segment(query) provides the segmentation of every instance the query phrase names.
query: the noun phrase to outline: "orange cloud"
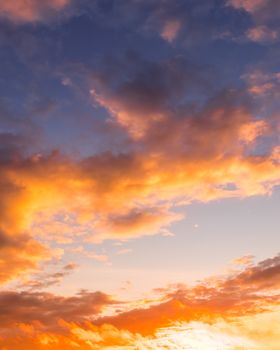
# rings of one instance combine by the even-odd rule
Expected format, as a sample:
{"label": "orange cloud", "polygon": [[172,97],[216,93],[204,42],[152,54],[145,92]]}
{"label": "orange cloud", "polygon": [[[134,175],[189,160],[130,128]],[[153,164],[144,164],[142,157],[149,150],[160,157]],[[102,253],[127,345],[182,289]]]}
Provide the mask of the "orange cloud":
{"label": "orange cloud", "polygon": [[[270,118],[263,120],[255,118],[242,92],[230,90],[219,93],[200,107],[186,106],[185,97],[188,92],[192,93],[198,89],[201,93],[205,87],[198,67],[185,65],[179,58],[156,63],[141,61],[140,68],[133,66],[128,79],[115,81],[115,74],[107,74],[106,68],[90,82],[98,93],[94,95],[96,101],[107,110],[112,130],[122,128],[128,138],[126,151],[122,153],[106,152],[75,160],[56,152],[49,154],[26,154],[21,139],[17,140],[13,135],[4,135],[5,152],[0,155],[0,184],[1,188],[0,209],[0,227],[6,259],[1,266],[2,281],[18,276],[22,265],[22,272],[35,267],[38,262],[49,257],[43,245],[48,246],[49,242],[67,245],[73,243],[73,239],[95,242],[107,239],[128,239],[165,232],[164,228],[183,216],[172,210],[176,207],[196,201],[209,201],[222,198],[267,195],[280,183],[280,160],[279,149],[275,143],[277,127],[277,121]],[[272,140],[270,147],[265,154],[258,154],[256,150],[264,137]],[[17,244],[13,244],[13,250],[21,253],[10,255],[6,242],[27,241],[16,250]],[[8,268],[11,260],[18,268],[15,274]],[[259,76],[248,78],[249,84],[255,84]],[[107,256],[94,256],[105,261]],[[27,263],[22,263],[22,254]],[[17,258],[21,263],[16,265]]]}
{"label": "orange cloud", "polygon": [[2,312],[0,316],[0,320],[1,328],[9,328],[19,323],[39,323],[50,329],[56,326],[57,322],[61,319],[69,322],[73,320],[76,322],[85,321],[89,317],[95,317],[100,314],[105,307],[118,303],[109,296],[100,292],[95,292],[91,293],[86,291],[82,291],[75,296],[70,297],[56,296],[50,293],[40,292],[35,293],[24,291],[20,292],[2,291],[0,294],[0,303]]}
{"label": "orange cloud", "polygon": [[[0,305],[2,312],[0,316],[0,347],[15,350],[22,344],[22,349],[42,349],[47,346],[52,350],[61,349],[71,350],[77,348],[102,350],[115,349],[133,349],[137,346],[144,349],[156,349],[164,344],[166,349],[173,350],[175,345],[179,346],[210,344],[224,346],[233,345],[227,349],[233,349],[238,345],[246,349],[265,349],[268,343],[271,349],[276,350],[279,339],[277,328],[279,317],[279,307],[280,269],[280,256],[276,256],[224,277],[214,277],[203,281],[192,287],[180,285],[160,290],[161,295],[157,303],[141,302],[139,308],[124,312],[120,311],[111,316],[100,317],[106,307],[119,306],[119,302],[100,292],[92,293],[84,291],[73,297],[56,296],[48,293],[14,292],[0,292]],[[199,329],[200,338],[196,336]]]}
{"label": "orange cloud", "polygon": [[98,324],[109,323],[119,328],[143,334],[150,334],[160,327],[167,327],[178,321],[187,322],[195,320],[199,321],[202,320],[209,322],[221,318],[230,318],[238,316],[255,315],[267,311],[273,310],[279,304],[280,300],[278,292],[280,288],[280,256],[265,260],[254,266],[249,266],[242,271],[237,272],[224,278],[214,278],[208,279],[199,283],[193,287],[188,288],[183,286],[179,287],[175,286],[175,290],[162,289],[163,299],[161,303],[145,308],[140,308],[121,313],[115,316],[102,318],[98,320]]}
{"label": "orange cloud", "polygon": [[[247,112],[234,108],[214,108],[206,110],[196,117],[189,117],[174,124],[170,118],[158,128],[151,128],[143,138],[145,149],[121,155],[101,154],[76,162],[57,154],[27,158],[20,156],[15,160],[1,165],[1,181],[4,185],[0,201],[1,213],[0,229],[3,233],[4,259],[1,265],[1,275],[3,281],[18,274],[21,265],[23,272],[30,268],[34,268],[37,262],[47,258],[46,250],[32,239],[39,238],[47,244],[50,240],[66,244],[71,243],[73,237],[83,237],[90,241],[98,241],[106,239],[124,239],[159,233],[163,227],[179,219],[180,215],[171,211],[173,206],[189,203],[194,200],[207,201],[219,198],[250,196],[260,194],[269,194],[280,180],[279,155],[276,146],[269,155],[258,156],[244,156],[243,153],[247,146],[251,147],[262,134],[266,133],[267,127],[263,121],[255,121]],[[10,247],[5,241],[26,241],[17,250],[17,243]],[[15,275],[9,267],[12,261],[13,267],[18,266]],[[11,255],[11,251],[20,253]],[[219,139],[218,143],[212,142]],[[209,148],[209,143],[214,146]]]}
{"label": "orange cloud", "polygon": [[125,212],[123,216],[121,212],[116,215],[111,216],[107,217],[103,222],[102,218],[98,223],[95,228],[97,232],[98,239],[109,239],[113,237],[118,237],[120,240],[123,236],[124,239],[132,238],[140,236],[149,235],[155,234],[161,232],[161,228],[170,224],[170,223],[181,219],[182,215],[176,213],[172,213],[165,209],[159,208],[145,208],[144,210],[138,209],[133,209],[129,212]]}
{"label": "orange cloud", "polygon": [[0,232],[0,284],[9,280],[15,278],[19,276],[23,273],[29,270],[35,270],[39,262],[44,259],[48,259],[51,255],[45,247],[31,238],[25,235],[11,237],[5,234]]}
{"label": "orange cloud", "polygon": [[33,278],[25,281],[18,287],[21,288],[29,288],[29,290],[38,290],[42,289],[47,288],[54,285],[59,285],[62,280],[71,273],[78,267],[75,263],[70,263],[66,265],[65,265],[61,271],[52,273],[38,273],[31,277]]}
{"label": "orange cloud", "polygon": [[232,260],[232,262],[231,263],[235,265],[248,265],[252,263],[254,259],[254,256],[252,255],[247,255],[243,256],[239,258]]}
{"label": "orange cloud", "polygon": [[42,350],[48,348],[54,350],[71,350],[79,348],[87,350],[133,350],[137,348],[145,350],[155,350],[163,348],[169,350],[190,348],[195,349],[204,349],[210,346],[214,349],[219,348],[230,350],[240,349],[261,350],[266,350],[268,345],[270,350],[278,350],[279,338],[278,326],[279,322],[279,316],[275,313],[269,313],[258,318],[253,317],[231,322],[226,322],[222,320],[208,324],[204,322],[178,322],[172,326],[158,329],[153,336],[147,337],[127,331],[121,330],[111,325],[104,325],[97,327],[89,323],[79,324],[61,321],[60,326],[63,331],[62,335],[44,330],[44,328],[37,324],[19,324],[17,328],[12,330],[16,336],[9,338],[6,333],[1,339],[1,344],[4,349],[17,350],[19,346],[25,350]]}

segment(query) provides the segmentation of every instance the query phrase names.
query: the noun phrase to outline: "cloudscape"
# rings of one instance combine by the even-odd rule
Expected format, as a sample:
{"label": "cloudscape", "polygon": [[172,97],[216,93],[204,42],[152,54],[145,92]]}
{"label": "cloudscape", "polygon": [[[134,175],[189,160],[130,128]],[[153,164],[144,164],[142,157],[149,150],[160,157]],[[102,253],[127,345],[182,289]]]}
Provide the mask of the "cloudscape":
{"label": "cloudscape", "polygon": [[0,350],[202,350],[278,350],[280,342],[280,138],[280,1],[274,0],[0,0],[0,342]]}

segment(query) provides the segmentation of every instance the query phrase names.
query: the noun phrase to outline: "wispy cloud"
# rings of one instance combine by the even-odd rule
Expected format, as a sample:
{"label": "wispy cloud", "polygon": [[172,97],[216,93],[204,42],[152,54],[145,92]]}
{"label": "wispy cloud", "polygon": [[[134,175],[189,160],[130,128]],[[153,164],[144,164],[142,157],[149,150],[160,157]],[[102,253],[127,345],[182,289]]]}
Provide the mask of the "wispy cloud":
{"label": "wispy cloud", "polygon": [[46,2],[38,0],[16,0],[11,2],[9,1],[0,1],[0,16],[8,19],[16,23],[24,23],[45,21],[53,16],[58,12],[66,9],[66,8],[71,2],[71,0],[50,0]]}

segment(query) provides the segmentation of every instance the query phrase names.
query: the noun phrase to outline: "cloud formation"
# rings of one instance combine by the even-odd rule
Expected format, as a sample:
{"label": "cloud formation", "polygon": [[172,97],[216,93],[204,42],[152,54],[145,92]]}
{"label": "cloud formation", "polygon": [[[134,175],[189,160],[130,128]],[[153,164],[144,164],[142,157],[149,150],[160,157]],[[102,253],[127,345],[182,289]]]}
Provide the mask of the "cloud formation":
{"label": "cloud formation", "polygon": [[172,20],[174,21],[167,21],[164,25],[162,29],[161,34],[162,38],[169,42],[171,42],[176,39],[176,37],[180,31],[181,25],[180,21],[176,20]]}
{"label": "cloud formation", "polygon": [[251,15],[255,23],[246,33],[247,39],[254,41],[252,42],[265,43],[278,41],[280,31],[279,30],[279,26],[275,21],[279,20],[279,14],[280,6],[278,1],[270,0],[229,0],[228,4],[238,10],[244,10]]}
{"label": "cloud formation", "polygon": [[278,39],[278,35],[277,31],[273,30],[271,30],[265,26],[257,26],[252,28],[247,31],[247,36],[251,41],[258,42],[265,42],[274,41]]}
{"label": "cloud formation", "polygon": [[[218,346],[227,345],[229,350],[238,345],[244,347],[265,349],[268,341],[272,349],[276,349],[277,332],[269,340],[265,331],[261,331],[258,325],[263,325],[260,319],[270,318],[274,323],[277,318],[277,313],[270,312],[271,307],[279,304],[279,275],[280,257],[276,256],[224,277],[216,277],[203,281],[192,287],[182,286],[176,286],[156,291],[161,293],[157,303],[146,307],[141,307],[124,312],[120,311],[112,316],[100,317],[105,307],[120,306],[120,302],[114,300],[107,295],[100,292],[93,293],[84,291],[73,297],[61,297],[49,293],[13,292],[0,292],[0,306],[4,313],[0,319],[1,330],[0,335],[0,346],[14,350],[20,342],[30,349],[40,349],[47,345],[53,349],[71,349],[81,345],[86,349],[129,349],[139,345],[141,349],[157,349],[160,344],[166,344],[167,350],[189,344],[200,344],[211,341]],[[197,339],[195,329],[200,329],[200,339]],[[189,337],[180,338],[179,334],[189,333]],[[249,332],[252,327],[260,332]],[[171,332],[173,336],[166,336]]]}
{"label": "cloud formation", "polygon": [[207,320],[209,321],[223,317],[228,317],[252,315],[265,311],[269,311],[272,306],[279,305],[280,259],[279,255],[263,261],[256,265],[245,267],[243,271],[236,272],[232,275],[225,276],[224,278],[218,277],[209,278],[193,287],[181,286],[173,286],[171,290],[165,289],[159,290],[163,296],[163,302],[146,308],[141,308],[128,311],[112,317],[105,317],[100,323],[107,322],[122,329],[128,330],[132,332],[139,332],[143,334],[148,334],[161,327],[165,327],[177,321]]}
{"label": "cloud formation", "polygon": [[23,273],[29,270],[35,270],[38,264],[41,260],[48,259],[50,256],[47,249],[35,240],[28,236],[24,235],[13,237],[0,232],[0,250],[1,254],[0,261],[0,283],[6,282],[6,281],[19,276]]}
{"label": "cloud formation", "polygon": [[45,289],[51,286],[58,285],[62,282],[62,280],[70,274],[75,270],[76,270],[78,266],[74,263],[70,263],[66,265],[59,272],[47,273],[42,273],[34,274],[36,275],[31,277],[33,278],[26,281],[25,281],[18,287],[34,291]]}
{"label": "cloud formation", "polygon": [[[254,264],[252,255],[247,255],[233,261],[235,269],[224,276],[216,276],[199,281],[194,285],[175,284],[153,291],[149,298],[120,301],[106,292],[81,291],[71,296],[62,294],[83,284],[103,283],[108,288],[119,282],[118,294],[127,295],[135,292],[136,278],[127,275],[147,257],[140,256],[136,242],[129,242],[122,248],[123,242],[143,237],[138,247],[149,250],[146,266],[153,258],[156,265],[167,258],[150,245],[161,238],[146,238],[152,235],[175,236],[171,246],[164,242],[161,247],[175,247],[183,242],[183,230],[194,241],[203,232],[203,222],[198,218],[190,219],[183,228],[174,224],[185,216],[188,205],[232,198],[240,199],[255,196],[270,196],[280,184],[279,111],[279,68],[277,43],[279,38],[279,4],[271,0],[188,0],[184,1],[152,0],[81,0],[24,0],[0,1],[0,56],[1,60],[0,105],[0,350],[71,350],[79,348],[86,350],[140,350],[194,348],[200,344],[231,350],[237,347],[278,350],[279,332],[274,334],[267,325],[279,324],[279,255]],[[183,268],[179,259],[190,257],[179,249],[174,251],[174,278]],[[221,243],[219,259],[231,248]],[[114,281],[105,280],[107,275],[115,271]],[[239,255],[244,254],[243,247],[235,247]],[[70,277],[78,265],[82,271]],[[274,242],[269,242],[269,250],[274,251]],[[253,242],[254,232],[246,232]]]}
{"label": "cloud formation", "polygon": [[77,322],[84,320],[89,316],[93,317],[98,315],[102,311],[104,307],[116,303],[116,302],[107,295],[100,292],[93,292],[81,291],[78,295],[70,297],[56,296],[50,293],[40,292],[26,292],[5,291],[0,293],[0,302],[3,313],[1,314],[0,321],[2,327],[8,327],[20,322],[27,323],[38,322],[51,327],[55,326],[58,320],[61,319],[68,321],[74,320]]}
{"label": "cloud formation", "polygon": [[[206,77],[212,73],[199,66],[178,58],[157,62],[147,61],[134,54],[125,59],[127,67],[125,80],[121,77],[120,62],[111,62],[110,68],[105,64],[97,73],[93,71],[87,80],[91,98],[105,110],[107,117],[106,123],[111,125],[111,131],[121,129],[127,140],[127,147],[120,152],[107,151],[75,159],[58,151],[37,153],[27,149],[24,132],[18,131],[15,136],[11,134],[2,134],[1,172],[2,196],[0,200],[1,214],[1,230],[4,242],[20,240],[26,236],[26,259],[32,262],[21,265],[23,271],[36,265],[35,261],[48,258],[45,248],[33,239],[38,239],[47,245],[52,241],[67,245],[82,237],[89,242],[99,242],[106,239],[125,239],[160,233],[164,227],[180,219],[182,215],[175,212],[174,207],[196,201],[206,202],[216,199],[270,194],[280,179],[279,154],[276,136],[278,121],[274,118],[259,119],[255,117],[248,92],[256,95],[256,88],[249,86],[248,91],[239,91],[232,89],[216,90],[209,96]],[[12,272],[6,272],[10,254],[5,246],[7,263],[3,264],[3,281],[15,276]],[[272,140],[265,153],[257,153],[262,140],[268,138]],[[246,78],[251,86],[264,77],[256,74]],[[22,253],[25,249],[17,249]]]}
{"label": "cloud formation", "polygon": [[64,10],[71,2],[71,0],[50,0],[46,1],[34,0],[20,0],[10,1],[0,0],[0,16],[8,19],[13,22],[18,23],[30,23],[35,22],[44,21],[50,18],[58,12]]}
{"label": "cloud formation", "polygon": [[257,17],[256,18],[261,20],[265,20],[277,17],[279,16],[279,4],[277,1],[273,0],[228,0],[229,4],[238,9],[243,9],[252,14]]}

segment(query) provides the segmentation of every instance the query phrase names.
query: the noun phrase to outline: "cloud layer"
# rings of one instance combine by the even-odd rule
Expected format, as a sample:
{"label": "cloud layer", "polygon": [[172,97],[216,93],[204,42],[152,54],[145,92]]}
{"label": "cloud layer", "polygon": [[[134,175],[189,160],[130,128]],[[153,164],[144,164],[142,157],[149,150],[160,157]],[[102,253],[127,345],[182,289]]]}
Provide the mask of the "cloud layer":
{"label": "cloud layer", "polygon": [[[279,316],[280,258],[275,256],[254,264],[251,252],[233,261],[234,270],[224,275],[203,279],[194,285],[176,284],[154,290],[149,296],[130,301],[111,295],[105,287],[98,291],[80,290],[85,282],[93,286],[104,272],[104,286],[110,285],[106,268],[110,267],[122,276],[151,261],[161,262],[156,245],[162,238],[149,236],[173,236],[177,248],[168,257],[181,272],[179,247],[194,227],[199,249],[210,242],[212,229],[205,228],[207,239],[199,238],[201,221],[177,224],[188,214],[188,206],[220,200],[269,197],[280,186],[279,107],[280,86],[279,53],[279,4],[272,0],[171,0],[48,0],[0,0],[0,57],[1,61],[0,102],[0,350],[70,350],[74,349],[111,350],[195,349],[211,345],[213,349],[233,350],[244,348],[260,350],[277,349]],[[126,275],[119,295],[128,294],[134,287]],[[216,250],[222,261],[231,248],[222,243]],[[267,251],[275,253],[276,241],[267,242]],[[250,232],[244,223],[244,231],[253,242],[256,232]],[[136,246],[137,242],[148,255],[140,256]],[[201,260],[213,259],[211,250]],[[67,295],[74,287],[77,294]],[[243,247],[233,247],[244,254]]]}
{"label": "cloud layer", "polygon": [[[119,75],[118,62],[110,64],[110,72],[115,69],[115,74],[108,74],[106,64],[98,73],[94,72],[88,82],[90,97],[106,111],[108,116],[105,122],[111,125],[111,131],[121,129],[127,139],[127,148],[119,153],[108,151],[75,159],[58,151],[48,153],[36,153],[25,150],[24,132],[17,135],[7,134],[2,137],[1,182],[3,188],[1,200],[1,243],[5,261],[3,265],[2,281],[19,273],[4,267],[10,265],[8,255],[13,259],[13,266],[21,265],[23,271],[29,267],[34,267],[36,261],[52,255],[41,243],[53,241],[69,243],[79,237],[94,242],[110,239],[126,239],[159,233],[166,226],[183,216],[171,210],[177,206],[198,201],[206,202],[217,199],[270,194],[274,187],[280,184],[279,149],[277,142],[278,121],[274,117],[263,119],[255,117],[249,95],[262,88],[258,79],[251,75],[245,78],[249,81],[248,90],[241,91],[226,89],[207,97],[201,68],[180,59],[174,59],[156,63],[143,61],[137,55],[128,65],[127,78],[123,81]],[[264,139],[272,140],[265,152],[258,152]],[[11,250],[22,253],[11,256]],[[41,240],[40,244],[36,242],[36,238]]]}
{"label": "cloud layer", "polygon": [[44,21],[50,18],[58,12],[63,10],[70,4],[71,0],[52,0],[48,1],[30,0],[16,0],[11,2],[3,0],[1,0],[0,5],[0,16],[8,19],[13,22],[18,23],[24,23]]}
{"label": "cloud layer", "polygon": [[[129,349],[138,344],[143,349],[153,349],[166,342],[167,349],[173,348],[177,343],[186,345],[197,341],[197,346],[205,341],[213,341],[213,346],[227,345],[229,349],[240,346],[264,349],[261,345],[267,340],[265,334],[253,335],[249,333],[250,324],[255,319],[269,317],[274,321],[278,313],[269,315],[270,309],[279,304],[279,298],[280,268],[280,257],[276,256],[223,277],[216,277],[203,281],[192,287],[180,286],[172,286],[166,289],[157,290],[159,298],[157,302],[150,306],[148,300],[146,308],[141,307],[124,312],[120,311],[112,316],[100,317],[104,308],[114,306],[121,307],[121,302],[115,301],[110,297],[100,292],[91,293],[84,291],[73,297],[62,297],[53,295],[49,293],[15,292],[0,292],[0,299],[1,310],[5,310],[0,319],[1,330],[0,344],[13,350],[20,343],[27,347],[39,349],[49,346],[53,349],[60,348],[71,349],[81,345],[86,349],[116,349]],[[207,333],[200,340],[196,340],[195,329],[203,329]],[[176,339],[183,333],[185,328],[190,330],[189,337]],[[270,341],[273,350],[273,343],[277,338],[276,332]],[[172,328],[175,324],[178,328],[178,333],[173,334]],[[172,336],[165,337],[170,331]],[[210,326],[209,335],[206,331]],[[255,321],[255,327],[259,324]]]}

